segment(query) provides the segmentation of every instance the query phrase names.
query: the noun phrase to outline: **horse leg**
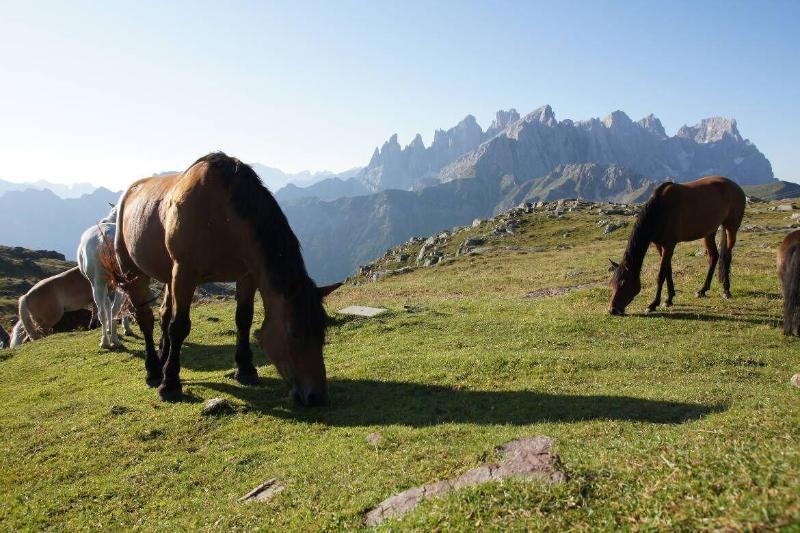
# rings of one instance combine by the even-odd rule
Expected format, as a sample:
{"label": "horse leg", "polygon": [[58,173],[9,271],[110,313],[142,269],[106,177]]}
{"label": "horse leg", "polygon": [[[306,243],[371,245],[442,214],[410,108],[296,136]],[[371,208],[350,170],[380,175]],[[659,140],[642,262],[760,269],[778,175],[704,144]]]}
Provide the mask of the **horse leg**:
{"label": "horse leg", "polygon": [[660,305],[662,288],[665,280],[666,280],[670,266],[672,254],[674,249],[674,245],[664,245],[662,251],[660,265],[658,276],[656,294],[654,299],[648,307],[648,312],[653,312]]}
{"label": "horse leg", "polygon": [[728,227],[724,229],[725,233],[721,236],[720,251],[719,275],[723,285],[723,296],[726,300],[731,298],[730,287],[730,270],[732,259],[732,250],[735,245],[737,228],[732,228]]}
{"label": "horse leg", "polygon": [[149,286],[150,278],[140,273],[126,287],[127,292],[134,310],[136,320],[143,335],[145,343],[145,358],[146,382],[149,387],[156,387],[162,382],[162,370],[159,358],[156,352],[153,338],[154,320],[152,311],[150,307],[151,295]]}
{"label": "horse leg", "polygon": [[713,274],[719,258],[719,253],[716,246],[716,231],[704,238],[704,241],[707,253],[708,261],[708,271],[703,285],[696,295],[698,298],[705,297],[706,293],[709,289],[713,278]]}
{"label": "horse leg", "polygon": [[668,293],[667,298],[665,302],[665,307],[671,307],[673,304],[673,299],[676,293],[675,292],[673,278],[672,274],[672,270],[671,259],[668,265],[667,278],[666,277]]}
{"label": "horse leg", "polygon": [[115,318],[118,314],[121,307],[122,299],[120,295],[115,291],[108,291],[110,296],[109,301],[109,317],[110,337],[114,347],[118,347],[123,346],[118,334],[118,325]]}
{"label": "horse leg", "polygon": [[258,383],[258,374],[252,360],[253,354],[250,345],[249,337],[253,319],[254,297],[257,286],[250,275],[237,281],[236,290],[236,297],[237,305],[235,318],[237,329],[237,343],[235,357],[237,369],[234,378],[243,385],[254,385]]}
{"label": "horse leg", "polygon": [[162,305],[161,303],[160,314],[161,336],[159,344],[159,355],[162,365],[166,362],[169,352],[170,347],[168,330],[172,317],[172,307],[171,294],[169,288],[169,283],[164,285]]}
{"label": "horse leg", "polygon": [[93,296],[101,324],[101,338],[100,347],[108,349],[112,348],[113,344],[109,335],[110,329],[108,323],[110,310],[107,287],[104,283],[97,282],[92,286]]}
{"label": "horse leg", "polygon": [[171,307],[173,315],[168,328],[169,344],[169,353],[163,368],[163,378],[158,392],[163,401],[179,401],[182,397],[182,388],[179,377],[180,367],[180,355],[181,345],[191,330],[190,311],[191,302],[196,286],[196,281],[186,269],[181,268],[179,264],[174,264],[170,289],[171,297]]}

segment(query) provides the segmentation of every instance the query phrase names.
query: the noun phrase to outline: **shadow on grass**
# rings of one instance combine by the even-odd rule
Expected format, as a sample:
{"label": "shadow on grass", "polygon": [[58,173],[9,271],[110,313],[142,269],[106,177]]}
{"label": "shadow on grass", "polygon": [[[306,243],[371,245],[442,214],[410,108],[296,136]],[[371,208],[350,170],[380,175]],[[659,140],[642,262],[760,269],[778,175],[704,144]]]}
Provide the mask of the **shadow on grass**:
{"label": "shadow on grass", "polygon": [[290,407],[287,398],[287,386],[280,380],[273,378],[262,378],[258,387],[242,387],[235,383],[215,382],[191,382],[195,386],[201,386],[238,398],[254,411],[282,418],[334,426],[363,426],[393,424],[420,427],[449,423],[468,423],[484,425],[520,425],[551,422],[575,422],[595,420],[635,421],[662,424],[679,424],[725,410],[725,405],[710,405],[636,398],[624,396],[551,394],[534,391],[467,391],[444,386],[401,382],[349,379],[330,379],[329,384],[331,403],[324,407],[312,408]]}
{"label": "shadow on grass", "polygon": [[778,326],[779,320],[777,317],[765,315],[742,315],[716,314],[687,311],[672,311],[660,309],[652,313],[648,313],[644,312],[630,315],[645,318],[669,318],[679,320],[684,320],[712,322],[720,321],[737,322],[742,322],[755,325],[761,325]]}

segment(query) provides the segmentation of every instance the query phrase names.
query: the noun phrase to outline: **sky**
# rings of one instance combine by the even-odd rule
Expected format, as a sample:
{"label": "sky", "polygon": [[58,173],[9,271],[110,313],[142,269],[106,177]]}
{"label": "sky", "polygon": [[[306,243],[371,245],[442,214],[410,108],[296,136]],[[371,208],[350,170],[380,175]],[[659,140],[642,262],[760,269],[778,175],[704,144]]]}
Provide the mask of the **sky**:
{"label": "sky", "polygon": [[182,169],[208,150],[223,150],[242,159],[291,171],[328,169],[338,171],[367,163],[373,150],[395,132],[406,145],[418,131],[428,145],[436,128],[450,128],[469,113],[486,129],[498,109],[516,108],[522,114],[549,103],[559,120],[602,117],[619,108],[636,120],[652,112],[661,119],[669,135],[708,116],[736,117],[740,129],[772,162],[776,177],[800,182],[800,2],[564,1],[545,2],[395,1],[145,1],[61,2],[0,0],[0,178],[19,181],[45,179],[61,183],[88,181],[118,190],[136,178],[161,171]]}

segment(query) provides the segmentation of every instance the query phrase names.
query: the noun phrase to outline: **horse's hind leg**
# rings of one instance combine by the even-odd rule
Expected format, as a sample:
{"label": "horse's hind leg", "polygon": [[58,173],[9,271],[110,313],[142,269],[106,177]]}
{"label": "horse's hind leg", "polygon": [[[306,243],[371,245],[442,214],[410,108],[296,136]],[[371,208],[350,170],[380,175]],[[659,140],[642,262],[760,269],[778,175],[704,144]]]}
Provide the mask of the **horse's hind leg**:
{"label": "horse's hind leg", "polygon": [[169,288],[169,284],[165,284],[162,304],[160,308],[161,330],[161,336],[159,344],[159,354],[162,364],[165,362],[169,354],[170,345],[169,342],[169,332],[168,334],[169,325],[172,319],[172,307],[171,294]]}
{"label": "horse's hind leg", "polygon": [[168,330],[170,347],[168,356],[163,368],[163,378],[158,392],[163,401],[179,401],[182,397],[182,388],[179,377],[180,367],[180,357],[181,345],[191,330],[190,311],[191,302],[196,286],[196,280],[185,268],[181,268],[179,264],[174,264],[170,289],[171,297],[171,307],[173,314]]}
{"label": "horse's hind leg", "polygon": [[704,297],[709,289],[713,278],[713,274],[718,262],[719,256],[716,245],[715,239],[716,235],[716,230],[715,232],[705,237],[704,241],[706,248],[708,260],[708,271],[703,285],[696,295],[699,298]]}
{"label": "horse's hind leg", "polygon": [[256,285],[251,277],[248,276],[237,281],[236,290],[236,296],[237,306],[236,310],[237,342],[235,357],[237,369],[234,378],[240,383],[246,385],[253,385],[258,383],[258,374],[252,360],[253,354],[250,345],[249,337],[253,319],[254,297],[256,289]]}
{"label": "horse's hind leg", "polygon": [[93,298],[97,307],[102,330],[100,346],[102,348],[110,349],[114,346],[110,334],[111,328],[109,324],[110,320],[111,309],[107,287],[104,283],[95,282],[92,287]]}
{"label": "horse's hind leg", "polygon": [[724,228],[725,232],[721,237],[720,250],[719,276],[723,286],[723,296],[726,300],[731,298],[730,287],[730,271],[732,259],[732,250],[735,245],[737,228],[729,228]]}
{"label": "horse's hind leg", "polygon": [[665,304],[666,307],[671,307],[673,304],[673,299],[676,293],[675,292],[673,278],[671,260],[668,266],[667,277],[666,279],[668,292],[667,297]]}
{"label": "horse's hind leg", "polygon": [[134,310],[135,317],[145,341],[145,356],[146,382],[148,386],[154,387],[159,385],[162,380],[162,370],[159,358],[156,352],[153,338],[154,320],[152,311],[150,307],[151,293],[149,286],[150,278],[140,273],[125,287]]}

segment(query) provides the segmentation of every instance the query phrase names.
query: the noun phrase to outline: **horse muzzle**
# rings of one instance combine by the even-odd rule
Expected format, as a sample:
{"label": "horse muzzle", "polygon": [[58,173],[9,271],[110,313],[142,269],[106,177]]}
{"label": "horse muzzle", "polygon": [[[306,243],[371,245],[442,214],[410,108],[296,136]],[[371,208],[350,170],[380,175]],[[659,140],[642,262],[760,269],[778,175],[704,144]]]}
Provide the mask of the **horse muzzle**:
{"label": "horse muzzle", "polygon": [[296,405],[309,407],[314,406],[326,405],[328,399],[327,390],[323,389],[321,391],[312,386],[296,383],[291,389],[289,394],[291,398]]}

